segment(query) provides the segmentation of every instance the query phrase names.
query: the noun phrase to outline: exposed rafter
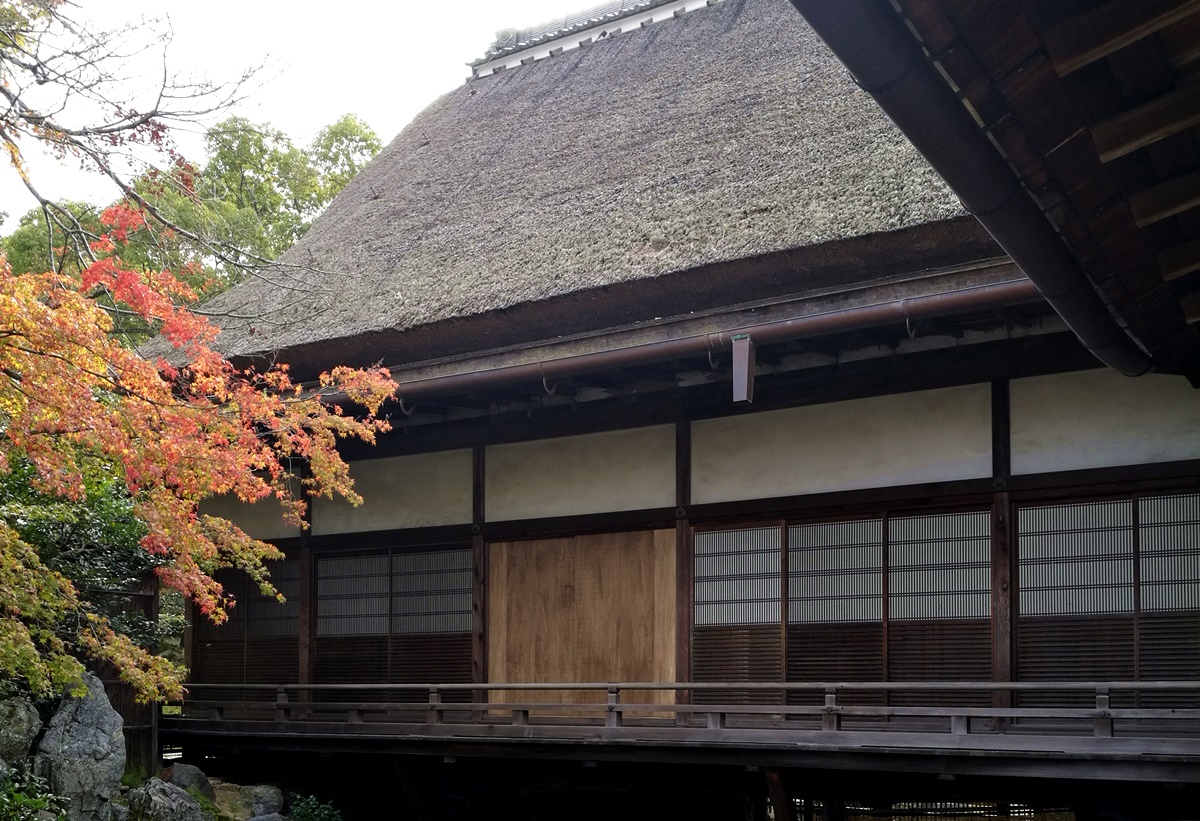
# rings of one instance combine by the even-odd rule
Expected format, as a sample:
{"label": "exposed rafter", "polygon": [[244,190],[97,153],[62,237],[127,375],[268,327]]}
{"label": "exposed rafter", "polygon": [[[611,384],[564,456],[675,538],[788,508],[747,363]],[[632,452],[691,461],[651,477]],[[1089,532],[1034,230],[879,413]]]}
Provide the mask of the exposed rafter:
{"label": "exposed rafter", "polygon": [[1137,225],[1141,227],[1152,224],[1196,207],[1200,205],[1200,169],[1152,187],[1132,197],[1130,203]]}
{"label": "exposed rafter", "polygon": [[1158,255],[1159,264],[1165,281],[1174,281],[1200,270],[1200,239],[1194,239],[1165,250]]}
{"label": "exposed rafter", "polygon": [[1044,35],[1045,45],[1058,73],[1065,76],[1200,11],[1200,0],[1111,0],[1047,30]]}
{"label": "exposed rafter", "polygon": [[1101,161],[1107,163],[1160,141],[1179,132],[1200,124],[1200,83],[1181,88],[1131,109],[1095,126],[1093,130],[1093,138]]}

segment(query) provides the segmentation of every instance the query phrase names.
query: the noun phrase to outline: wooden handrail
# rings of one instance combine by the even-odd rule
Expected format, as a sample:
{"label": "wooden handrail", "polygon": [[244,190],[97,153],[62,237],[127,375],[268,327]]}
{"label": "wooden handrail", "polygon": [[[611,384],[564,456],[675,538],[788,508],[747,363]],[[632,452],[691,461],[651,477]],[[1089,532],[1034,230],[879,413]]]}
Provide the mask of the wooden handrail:
{"label": "wooden handrail", "polygon": [[1025,681],[1003,682],[982,681],[884,682],[582,682],[437,683],[273,684],[229,684],[189,683],[186,687],[220,690],[287,691],[370,691],[374,690],[459,692],[476,690],[491,691],[526,691],[531,690],[574,691],[645,690],[824,692],[832,688],[837,691],[896,691],[919,690],[956,691],[1095,691],[1106,688],[1110,691],[1200,691],[1200,681],[1184,680],[1150,681]]}

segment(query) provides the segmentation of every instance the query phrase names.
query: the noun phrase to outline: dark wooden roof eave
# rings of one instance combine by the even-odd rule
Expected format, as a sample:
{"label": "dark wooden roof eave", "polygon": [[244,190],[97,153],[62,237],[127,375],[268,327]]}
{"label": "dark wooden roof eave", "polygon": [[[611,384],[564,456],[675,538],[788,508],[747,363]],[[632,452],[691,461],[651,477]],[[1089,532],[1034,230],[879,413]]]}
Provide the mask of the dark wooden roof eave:
{"label": "dark wooden roof eave", "polygon": [[1049,0],[991,0],[987,3],[952,3],[941,0],[899,0],[910,32],[1010,168],[1015,182],[1030,193],[1118,322],[1161,364],[1182,371],[1200,385],[1200,248],[1200,6],[1196,0],[1098,0],[1073,4]]}
{"label": "dark wooden roof eave", "polygon": [[[419,363],[534,345],[547,340],[582,335],[593,336],[602,347],[605,332],[671,317],[732,312],[749,303],[786,299],[801,295],[845,292],[866,283],[896,277],[915,277],[918,273],[960,267],[1003,256],[993,241],[971,217],[962,217],[890,232],[704,266],[671,275],[616,284],[402,330],[374,331],[261,353],[261,358],[288,363],[295,377],[306,380],[335,365],[369,366],[377,364],[400,369]],[[243,356],[233,358],[239,364],[249,364],[259,357]]]}

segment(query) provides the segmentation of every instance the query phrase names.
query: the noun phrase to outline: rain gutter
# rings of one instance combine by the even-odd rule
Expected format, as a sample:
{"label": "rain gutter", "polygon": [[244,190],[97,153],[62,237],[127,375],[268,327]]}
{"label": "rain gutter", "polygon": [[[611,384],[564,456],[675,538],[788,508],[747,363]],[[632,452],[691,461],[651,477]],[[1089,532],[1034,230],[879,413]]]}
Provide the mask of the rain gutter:
{"label": "rain gutter", "polygon": [[1119,325],[1059,235],[959,99],[925,57],[923,51],[898,14],[883,0],[790,0],[845,66],[958,196],[962,202],[1022,270],[1086,348],[1107,365],[1128,376],[1139,376],[1151,371],[1154,363]]}
{"label": "rain gutter", "polygon": [[744,326],[728,330],[497,368],[484,369],[399,382],[396,397],[406,400],[437,394],[477,391],[509,384],[542,380],[546,384],[560,379],[603,370],[652,364],[673,359],[707,355],[732,348],[734,338],[748,336],[757,345],[814,337],[835,333],[1041,301],[1038,291],[1027,279],[1021,279],[972,287]]}

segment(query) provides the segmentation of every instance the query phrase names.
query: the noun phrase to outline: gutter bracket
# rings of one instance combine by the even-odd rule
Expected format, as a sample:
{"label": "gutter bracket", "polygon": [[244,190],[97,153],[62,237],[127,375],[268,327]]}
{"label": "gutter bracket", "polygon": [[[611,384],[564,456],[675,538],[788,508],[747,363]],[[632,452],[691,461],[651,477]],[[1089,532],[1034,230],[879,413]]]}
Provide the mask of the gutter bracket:
{"label": "gutter bracket", "polygon": [[732,337],[733,395],[733,401],[751,403],[753,400],[756,352],[754,343],[749,334],[739,334]]}

